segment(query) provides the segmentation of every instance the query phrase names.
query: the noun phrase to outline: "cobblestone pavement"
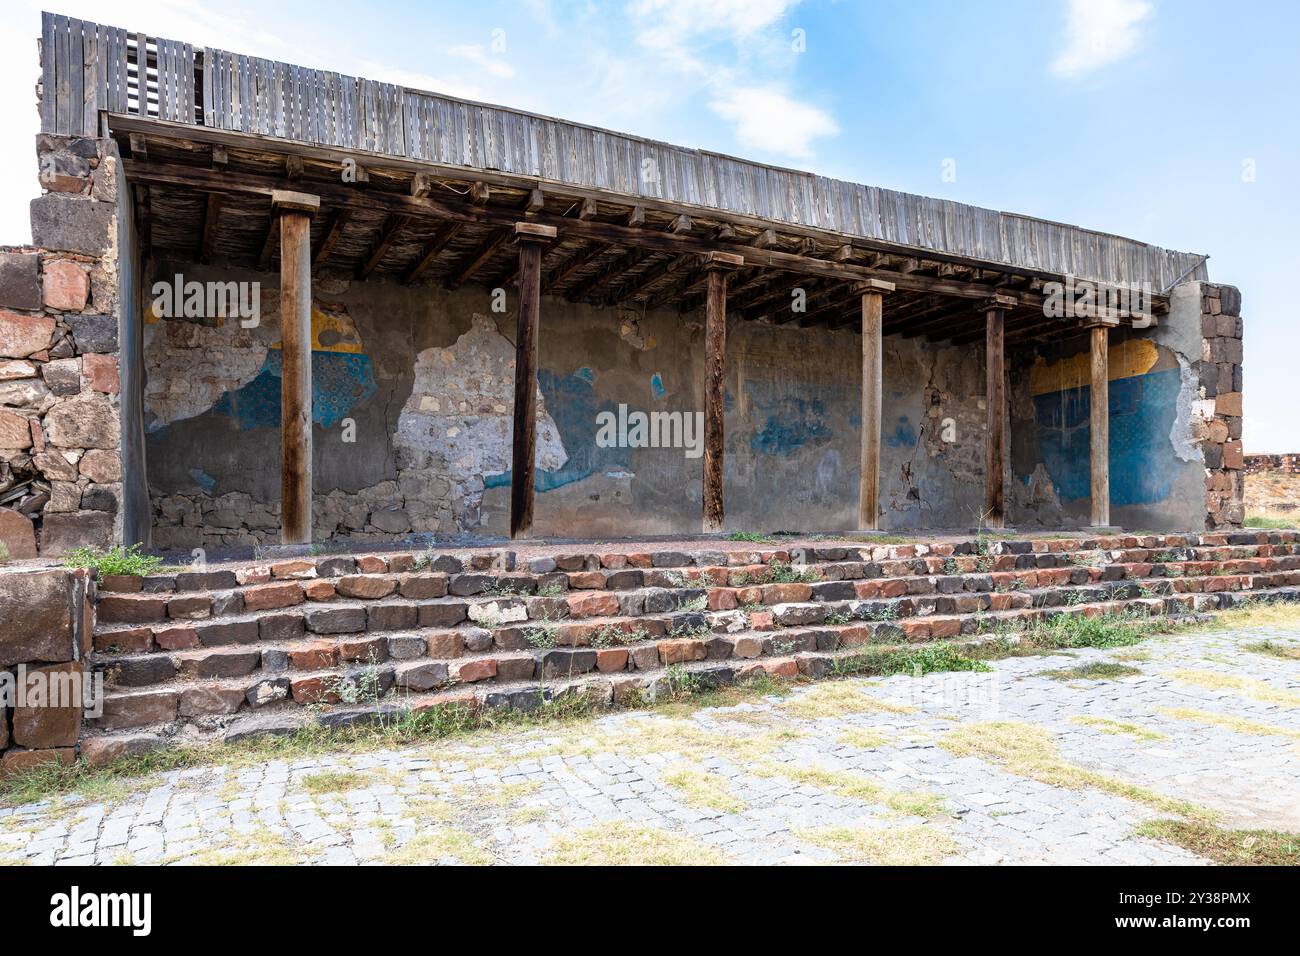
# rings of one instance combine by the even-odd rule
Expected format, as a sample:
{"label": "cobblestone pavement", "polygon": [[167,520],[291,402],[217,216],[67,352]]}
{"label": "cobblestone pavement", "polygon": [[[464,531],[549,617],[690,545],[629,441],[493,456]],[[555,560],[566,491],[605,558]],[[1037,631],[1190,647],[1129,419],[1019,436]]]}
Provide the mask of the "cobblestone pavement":
{"label": "cobblestone pavement", "polygon": [[[1129,648],[995,661],[992,673],[952,673],[822,682],[728,707],[619,713],[563,727],[518,729],[392,750],[180,770],[142,780],[134,792],[96,801],[74,795],[0,810],[0,861],[32,864],[197,862],[353,863],[715,862],[1198,863],[1187,851],[1134,833],[1145,820],[1209,809],[1225,827],[1300,829],[1300,663],[1245,649],[1264,639],[1296,647],[1300,628],[1208,631],[1153,639]],[[1053,679],[1042,672],[1100,662],[1122,663],[1138,673],[1104,680]]]}

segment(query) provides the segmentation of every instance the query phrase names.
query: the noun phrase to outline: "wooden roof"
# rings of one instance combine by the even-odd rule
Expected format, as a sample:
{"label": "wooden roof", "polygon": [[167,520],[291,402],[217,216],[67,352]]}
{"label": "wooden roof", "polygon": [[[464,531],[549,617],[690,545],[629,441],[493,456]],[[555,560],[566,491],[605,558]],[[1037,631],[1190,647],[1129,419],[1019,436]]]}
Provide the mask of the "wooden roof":
{"label": "wooden roof", "polygon": [[[1204,258],[1073,227],[786,170],[448,97],[189,45],[45,13],[42,46],[42,129],[51,133],[116,136],[135,190],[142,233],[150,253],[270,268],[278,256],[269,195],[278,188],[317,193],[322,205],[312,230],[314,270],[404,281],[499,285],[512,281],[518,254],[509,240],[513,223],[527,218],[558,228],[542,267],[546,291],[577,301],[695,309],[703,300],[702,255],[711,250],[740,254],[746,265],[731,280],[729,311],[748,319],[835,327],[854,325],[857,308],[851,282],[875,277],[894,283],[884,331],[960,340],[978,334],[991,297],[1010,303],[1006,337],[1013,344],[1078,326],[1043,317],[1041,286],[1068,273],[1110,282],[1146,282],[1159,294],[1181,278],[1204,278]],[[808,312],[790,311],[795,286],[808,295]],[[350,164],[359,182],[340,175]]]}

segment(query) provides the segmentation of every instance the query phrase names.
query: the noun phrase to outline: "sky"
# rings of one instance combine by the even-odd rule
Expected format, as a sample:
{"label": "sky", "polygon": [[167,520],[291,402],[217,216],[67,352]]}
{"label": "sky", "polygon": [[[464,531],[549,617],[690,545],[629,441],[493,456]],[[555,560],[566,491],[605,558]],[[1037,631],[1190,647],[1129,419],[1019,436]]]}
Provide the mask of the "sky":
{"label": "sky", "polygon": [[6,0],[0,28],[0,217],[0,244],[30,242],[27,203],[39,190],[32,137],[38,128],[34,93],[41,8],[155,35],[490,102],[834,177],[1067,222],[1209,257],[1210,278],[1243,290],[1246,452],[1300,452],[1300,341],[1292,283],[1300,272],[1300,4],[1287,0],[1214,3],[1197,0],[662,0],[480,0],[451,3],[210,0]]}

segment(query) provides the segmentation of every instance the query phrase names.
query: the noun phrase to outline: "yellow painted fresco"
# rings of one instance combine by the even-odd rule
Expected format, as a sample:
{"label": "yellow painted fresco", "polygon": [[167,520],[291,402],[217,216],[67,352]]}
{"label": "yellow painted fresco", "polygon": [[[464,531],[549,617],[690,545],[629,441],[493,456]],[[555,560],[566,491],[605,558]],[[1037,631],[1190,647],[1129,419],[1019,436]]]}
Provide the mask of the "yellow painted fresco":
{"label": "yellow painted fresco", "polygon": [[[345,312],[327,311],[313,306],[312,313],[312,350],[324,352],[362,354],[363,350],[361,339],[353,321]],[[145,308],[143,317],[145,324],[153,324],[161,321],[151,303]],[[219,315],[214,322],[217,328],[223,327],[227,319]],[[281,348],[281,343],[278,339],[270,347],[277,350]]]}
{"label": "yellow painted fresco", "polygon": [[[1039,357],[1030,371],[1030,395],[1040,395],[1084,386],[1090,383],[1090,354],[1086,351],[1051,363]],[[1150,339],[1134,338],[1110,347],[1108,357],[1108,380],[1115,380],[1145,374],[1156,364],[1158,354],[1156,344]]]}

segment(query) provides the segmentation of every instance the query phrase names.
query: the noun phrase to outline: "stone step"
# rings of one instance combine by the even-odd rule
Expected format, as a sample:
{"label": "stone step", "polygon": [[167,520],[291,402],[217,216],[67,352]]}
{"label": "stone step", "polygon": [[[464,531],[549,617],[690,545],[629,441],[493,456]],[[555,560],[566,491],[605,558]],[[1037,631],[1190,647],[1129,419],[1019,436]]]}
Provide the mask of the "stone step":
{"label": "stone step", "polygon": [[[321,640],[280,647],[227,648],[162,659],[173,669],[144,688],[111,687],[106,694],[105,713],[94,725],[111,732],[187,720],[227,715],[275,704],[333,704],[360,697],[425,692],[437,687],[556,681],[591,672],[622,675],[648,674],[669,666],[711,661],[793,658],[871,645],[887,647],[937,640],[955,640],[1003,629],[1018,629],[1033,621],[1061,614],[1139,613],[1145,615],[1202,612],[1230,606],[1245,599],[1300,600],[1300,588],[1280,588],[1247,595],[1236,592],[1194,593],[956,615],[937,615],[900,621],[859,621],[770,631],[710,631],[645,639],[624,645],[537,648],[530,651],[469,652],[452,658],[392,657],[392,646],[377,638]],[[403,647],[403,655],[419,648]]]}
{"label": "stone step", "polygon": [[[182,595],[160,605],[158,596],[114,594],[111,617],[146,618],[150,621],[100,624],[95,628],[95,649],[102,654],[143,653],[297,638],[310,633],[323,635],[454,627],[467,623],[493,630],[506,623],[528,628],[531,622],[573,622],[591,618],[628,617],[706,610],[716,612],[811,603],[829,605],[867,601],[895,603],[897,616],[932,613],[1004,610],[1023,605],[1025,593],[1058,590],[1054,603],[1069,602],[1073,589],[1127,583],[1143,588],[1177,593],[1252,589],[1300,584],[1300,569],[1226,574],[1220,562],[1191,565],[1113,565],[1103,568],[1077,566],[1029,571],[827,581],[814,583],[702,588],[652,588],[621,592],[572,592],[556,598],[511,597],[432,598],[419,602],[390,597],[309,602],[212,617],[199,616],[212,611],[194,603],[208,598],[201,595]],[[1300,566],[1300,556],[1281,559],[1255,559],[1249,568]],[[366,577],[369,583],[392,583],[381,577]],[[863,616],[856,607],[844,607],[846,614]]]}
{"label": "stone step", "polygon": [[1155,552],[1177,548],[1210,549],[1294,546],[1300,538],[1296,532],[1259,532],[1224,534],[1180,535],[1121,535],[1098,538],[1045,538],[874,545],[867,543],[815,545],[790,549],[759,547],[705,549],[641,552],[557,551],[547,556],[520,558],[511,550],[464,552],[380,554],[300,558],[257,564],[237,564],[154,575],[144,578],[112,577],[101,580],[101,590],[113,592],[163,592],[220,591],[281,580],[330,579],[351,575],[430,571],[448,574],[517,572],[537,577],[549,574],[766,565],[775,560],[815,565],[852,561],[889,561],[928,557],[1004,558],[1037,556],[1094,550],[1134,552]]}
{"label": "stone step", "polygon": [[[994,570],[985,572],[964,565],[972,559],[918,559],[907,566],[889,568],[876,564],[827,564],[822,570],[825,579],[807,583],[751,584],[733,568],[703,568],[702,581],[673,579],[677,572],[650,572],[649,582],[640,571],[618,571],[611,574],[636,576],[636,580],[623,579],[615,592],[639,592],[646,588],[676,590],[708,586],[712,605],[728,599],[714,596],[713,589],[736,588],[738,604],[767,604],[795,600],[845,600],[853,587],[855,597],[892,597],[902,593],[955,592],[982,589],[1085,583],[1090,580],[1119,580],[1186,576],[1258,574],[1275,570],[1300,570],[1300,554],[1274,557],[1205,561],[1083,563],[1078,561],[1023,570]],[[166,620],[194,620],[281,609],[306,604],[338,604],[338,600],[384,601],[393,596],[423,601],[446,596],[501,598],[529,597],[532,592],[523,584],[520,592],[486,593],[480,580],[475,588],[454,588],[457,579],[437,574],[352,575],[333,581],[280,581],[229,592],[153,593],[109,593],[100,595],[98,606],[99,633],[122,624],[160,623]],[[554,599],[583,602],[572,595],[585,590],[564,588]],[[597,606],[609,598],[589,598],[585,603]]]}

